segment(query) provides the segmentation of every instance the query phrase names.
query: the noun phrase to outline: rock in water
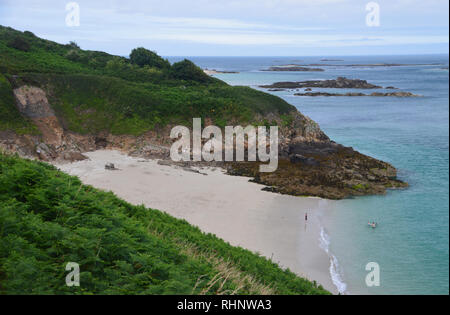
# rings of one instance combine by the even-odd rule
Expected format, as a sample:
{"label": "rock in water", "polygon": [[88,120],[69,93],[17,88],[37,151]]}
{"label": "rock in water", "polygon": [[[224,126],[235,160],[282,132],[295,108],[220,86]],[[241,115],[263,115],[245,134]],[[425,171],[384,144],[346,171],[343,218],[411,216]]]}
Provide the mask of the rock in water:
{"label": "rock in water", "polygon": [[365,80],[355,79],[350,79],[343,77],[339,77],[334,80],[318,80],[295,82],[277,82],[270,85],[262,85],[259,87],[266,88],[283,88],[287,89],[306,88],[339,88],[370,89],[379,89],[383,87],[369,83]]}

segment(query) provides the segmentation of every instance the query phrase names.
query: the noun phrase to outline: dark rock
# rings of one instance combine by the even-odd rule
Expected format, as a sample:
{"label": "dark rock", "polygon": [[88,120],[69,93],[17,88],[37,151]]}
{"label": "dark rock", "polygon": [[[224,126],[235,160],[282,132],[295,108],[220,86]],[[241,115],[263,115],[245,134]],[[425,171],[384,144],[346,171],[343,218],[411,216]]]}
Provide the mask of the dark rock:
{"label": "dark rock", "polygon": [[274,66],[262,71],[273,71],[292,72],[322,72],[325,70],[320,68],[316,68],[297,66]]}
{"label": "dark rock", "polygon": [[353,79],[348,79],[344,77],[339,77],[335,80],[315,80],[311,81],[291,82],[277,82],[271,85],[263,85],[259,87],[266,88],[286,88],[290,89],[301,88],[343,88],[366,89],[378,89],[383,87],[375,85],[369,83],[365,80]]}
{"label": "dark rock", "polygon": [[[233,175],[253,177],[255,182],[267,186],[264,190],[284,194],[299,196],[315,196],[330,199],[341,199],[353,196],[359,196],[373,194],[384,194],[388,188],[403,188],[409,186],[405,183],[400,181],[396,177],[396,169],[389,164],[364,155],[350,148],[330,142],[314,142],[310,143],[297,143],[291,146],[292,153],[288,159],[280,158],[278,168],[274,173],[259,173],[259,162],[237,162],[229,164],[228,172]],[[315,162],[320,163],[320,167],[314,167]]]}
{"label": "dark rock", "polygon": [[295,155],[291,155],[290,158],[291,163],[295,164],[297,163],[301,163],[305,165],[312,166],[317,166],[321,164],[313,158],[311,157],[309,157],[309,158],[299,154],[293,154]]}
{"label": "dark rock", "polygon": [[170,157],[170,148],[168,147],[157,145],[148,144],[131,152],[130,155],[135,157],[139,156],[140,157],[144,157],[148,159],[166,159]]}
{"label": "dark rock", "polygon": [[70,151],[68,152],[64,152],[62,156],[64,160],[66,160],[72,162],[80,161],[88,159],[86,156],[79,152]]}
{"label": "dark rock", "polygon": [[104,137],[96,137],[95,140],[95,144],[98,150],[99,149],[103,149],[107,147],[108,143],[107,139]]}
{"label": "dark rock", "polygon": [[105,169],[108,170],[117,170],[114,164],[112,163],[108,163],[105,165]]}
{"label": "dark rock", "polygon": [[309,92],[305,93],[296,93],[293,95],[298,96],[306,96],[313,97],[324,96],[328,97],[337,96],[344,96],[349,97],[360,96],[364,96],[369,97],[367,96],[376,97],[418,97],[420,96],[409,92],[392,92],[388,93],[376,92],[370,94],[360,93],[351,92],[347,93],[339,93],[319,92]]}
{"label": "dark rock", "polygon": [[277,193],[279,192],[277,188],[275,187],[271,187],[267,186],[263,188],[260,190],[267,192]]}
{"label": "dark rock", "polygon": [[419,95],[414,94],[410,92],[399,92],[381,93],[375,92],[369,95],[372,96],[381,96],[385,97],[387,96],[402,97],[419,97]]}
{"label": "dark rock", "polygon": [[294,155],[298,155],[302,156],[309,155],[323,156],[324,157],[331,154],[338,152],[342,146],[331,142],[315,142],[311,143],[305,142],[301,142],[297,143],[291,143],[289,146],[289,154],[290,156]]}
{"label": "dark rock", "polygon": [[50,161],[54,159],[54,154],[50,148],[44,143],[39,143],[36,148],[36,153],[40,160],[46,161]]}

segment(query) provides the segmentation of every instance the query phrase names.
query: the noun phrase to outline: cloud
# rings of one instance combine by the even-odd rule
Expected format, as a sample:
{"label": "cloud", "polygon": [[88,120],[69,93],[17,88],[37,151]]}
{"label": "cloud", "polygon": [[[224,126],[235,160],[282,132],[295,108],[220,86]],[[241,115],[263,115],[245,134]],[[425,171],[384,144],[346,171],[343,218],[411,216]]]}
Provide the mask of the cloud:
{"label": "cloud", "polygon": [[195,31],[183,32],[177,29],[177,32],[156,33],[150,34],[137,34],[136,38],[151,40],[186,41],[207,44],[220,45],[259,46],[274,45],[300,47],[329,47],[386,45],[420,44],[448,43],[448,37],[444,36],[380,36],[366,37],[359,35],[345,35],[341,36],[329,35],[307,35],[285,34],[234,32],[203,32]]}
{"label": "cloud", "polygon": [[[65,4],[69,1],[43,0],[0,0],[0,23],[24,30],[31,30],[39,36],[63,42],[74,40],[99,49],[104,49],[114,53],[121,53],[133,46],[148,45],[152,48],[167,47],[166,54],[179,54],[183,47],[208,46],[219,55],[224,47],[248,47],[255,55],[280,45],[280,52],[285,52],[284,48],[359,47],[413,45],[428,45],[448,43],[448,0],[434,0],[425,1],[413,0],[378,0],[381,8],[381,28],[368,28],[365,24],[365,1],[357,0],[200,0],[193,1],[179,0],[129,0],[125,2],[120,0],[101,1],[71,0],[79,3],[81,8],[81,26],[77,28],[65,28]],[[122,43],[127,43],[128,47],[124,47]]]}

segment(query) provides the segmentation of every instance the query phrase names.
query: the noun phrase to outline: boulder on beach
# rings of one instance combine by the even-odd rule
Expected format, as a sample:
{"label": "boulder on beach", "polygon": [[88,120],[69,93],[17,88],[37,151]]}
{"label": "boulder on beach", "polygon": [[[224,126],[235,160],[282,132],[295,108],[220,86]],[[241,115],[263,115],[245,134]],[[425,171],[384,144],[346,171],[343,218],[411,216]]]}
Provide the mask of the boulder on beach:
{"label": "boulder on beach", "polygon": [[105,169],[108,170],[116,170],[116,168],[114,164],[112,163],[109,163],[105,164]]}

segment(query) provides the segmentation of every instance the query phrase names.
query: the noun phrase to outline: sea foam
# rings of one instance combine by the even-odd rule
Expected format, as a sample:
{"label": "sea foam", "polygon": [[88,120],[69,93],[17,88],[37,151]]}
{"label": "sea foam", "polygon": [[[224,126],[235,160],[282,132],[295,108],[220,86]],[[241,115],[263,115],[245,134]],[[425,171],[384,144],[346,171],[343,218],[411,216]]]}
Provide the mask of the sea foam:
{"label": "sea foam", "polygon": [[319,244],[322,249],[326,252],[329,257],[330,261],[330,265],[329,270],[332,281],[335,286],[340,294],[346,294],[347,284],[343,280],[342,275],[342,271],[339,264],[338,259],[331,253],[330,248],[330,237],[322,226],[320,232]]}

